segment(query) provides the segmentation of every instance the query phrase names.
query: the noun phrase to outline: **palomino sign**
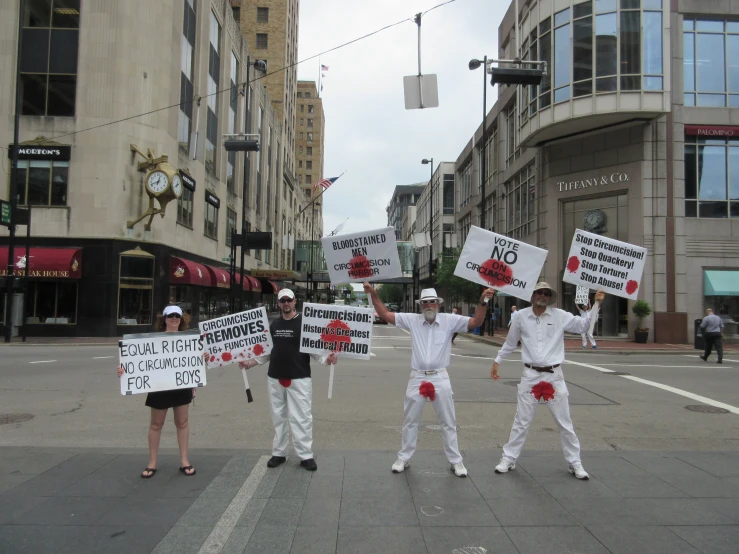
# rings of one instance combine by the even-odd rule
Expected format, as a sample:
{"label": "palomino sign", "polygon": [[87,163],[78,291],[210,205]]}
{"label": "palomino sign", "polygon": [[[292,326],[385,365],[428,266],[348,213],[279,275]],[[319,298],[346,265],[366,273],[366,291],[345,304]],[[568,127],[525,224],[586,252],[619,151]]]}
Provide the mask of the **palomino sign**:
{"label": "palomino sign", "polygon": [[613,184],[625,183],[629,182],[629,177],[627,173],[616,172],[606,176],[597,176],[592,178],[588,178],[580,180],[565,182],[566,181],[557,182],[557,186],[560,192],[608,185]]}

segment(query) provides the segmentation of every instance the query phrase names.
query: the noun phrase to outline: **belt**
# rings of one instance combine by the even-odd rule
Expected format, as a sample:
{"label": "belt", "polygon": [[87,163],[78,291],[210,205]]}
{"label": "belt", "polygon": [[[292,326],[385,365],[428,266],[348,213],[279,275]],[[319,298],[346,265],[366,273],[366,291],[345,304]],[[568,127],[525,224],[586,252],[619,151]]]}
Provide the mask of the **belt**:
{"label": "belt", "polygon": [[545,367],[537,366],[533,366],[529,364],[524,364],[526,368],[528,368],[541,372],[553,373],[554,369],[560,366],[560,364],[558,364],[550,366],[543,366]]}
{"label": "belt", "polygon": [[428,375],[434,375],[441,372],[445,372],[447,370],[444,368],[436,370],[417,370],[413,369],[412,371],[419,374]]}

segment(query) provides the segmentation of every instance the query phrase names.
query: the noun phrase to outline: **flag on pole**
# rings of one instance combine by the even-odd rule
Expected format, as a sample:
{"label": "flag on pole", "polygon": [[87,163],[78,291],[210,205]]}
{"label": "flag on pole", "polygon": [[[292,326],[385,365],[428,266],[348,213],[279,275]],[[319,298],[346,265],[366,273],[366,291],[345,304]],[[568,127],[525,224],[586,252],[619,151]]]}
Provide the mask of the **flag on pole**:
{"label": "flag on pole", "polygon": [[332,185],[339,177],[334,177],[332,178],[324,178],[315,183],[312,187],[314,194],[320,186],[324,191]]}
{"label": "flag on pole", "polygon": [[321,65],[321,71],[324,73],[328,71],[329,70],[329,66],[323,65]]}

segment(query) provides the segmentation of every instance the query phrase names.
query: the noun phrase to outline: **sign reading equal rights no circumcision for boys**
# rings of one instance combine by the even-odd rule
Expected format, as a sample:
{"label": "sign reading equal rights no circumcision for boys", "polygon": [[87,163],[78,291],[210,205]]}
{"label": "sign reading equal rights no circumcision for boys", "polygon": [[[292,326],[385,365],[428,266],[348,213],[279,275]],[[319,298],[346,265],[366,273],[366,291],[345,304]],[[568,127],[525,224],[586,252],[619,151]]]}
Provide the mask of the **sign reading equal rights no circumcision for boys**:
{"label": "sign reading equal rights no circumcision for boys", "polygon": [[603,290],[607,293],[635,300],[637,298],[647,253],[647,249],[577,229],[574,235],[563,277],[564,282]]}
{"label": "sign reading equal rights no circumcision for boys", "polygon": [[272,341],[265,307],[259,308],[200,322],[199,327],[203,340],[204,348],[209,354],[208,364],[215,366],[224,366],[235,362],[244,361],[269,354],[272,348]]}
{"label": "sign reading equal rights no circumcision for boys", "polygon": [[325,259],[331,283],[342,283],[366,281],[374,281],[398,277],[402,276],[394,229],[390,227],[380,229],[351,234],[341,235],[322,238]]}
{"label": "sign reading equal rights no circumcision for boys", "polygon": [[325,355],[328,351],[335,352],[341,357],[369,360],[372,337],[373,321],[373,309],[366,308],[307,303],[303,305],[300,344],[300,352],[304,353]]}
{"label": "sign reading equal rights no circumcision for boys", "polygon": [[456,276],[484,285],[526,301],[530,300],[548,254],[546,250],[485,230],[472,225],[454,272]]}
{"label": "sign reading equal rights no circumcision for boys", "polygon": [[195,333],[153,333],[137,335],[137,338],[124,338],[119,341],[119,364],[125,370],[120,379],[121,395],[128,395],[166,390],[201,387],[206,385],[206,374],[203,353],[203,339]]}

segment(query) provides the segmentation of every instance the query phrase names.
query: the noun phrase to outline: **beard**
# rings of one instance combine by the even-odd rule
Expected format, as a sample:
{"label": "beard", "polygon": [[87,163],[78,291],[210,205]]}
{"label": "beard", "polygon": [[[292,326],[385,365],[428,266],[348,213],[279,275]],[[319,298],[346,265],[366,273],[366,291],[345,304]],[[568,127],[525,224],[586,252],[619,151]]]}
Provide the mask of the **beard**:
{"label": "beard", "polygon": [[549,304],[547,303],[549,302],[541,300],[537,300],[536,303],[537,306],[541,307],[545,307]]}
{"label": "beard", "polygon": [[436,315],[436,311],[433,309],[425,309],[423,313],[425,319],[428,323],[432,323],[435,319]]}

